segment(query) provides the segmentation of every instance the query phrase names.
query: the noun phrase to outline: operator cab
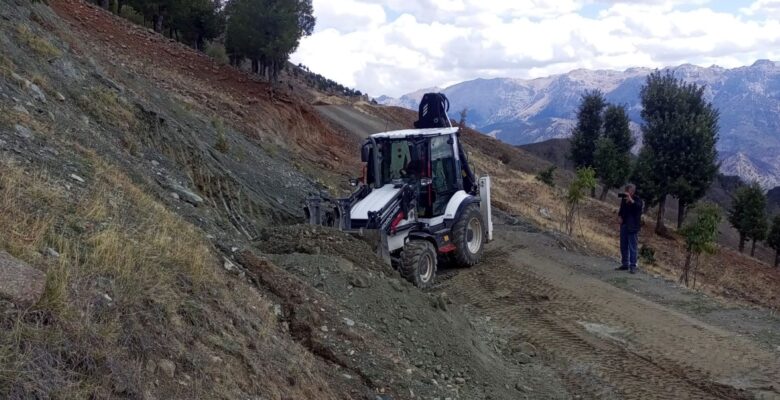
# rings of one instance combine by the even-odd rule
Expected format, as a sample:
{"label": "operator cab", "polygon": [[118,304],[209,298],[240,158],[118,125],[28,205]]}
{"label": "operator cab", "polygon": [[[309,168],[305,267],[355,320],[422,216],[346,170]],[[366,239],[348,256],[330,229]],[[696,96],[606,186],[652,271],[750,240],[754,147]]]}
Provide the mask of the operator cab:
{"label": "operator cab", "polygon": [[464,171],[461,161],[463,154],[458,142],[458,128],[443,128],[415,129],[373,134],[364,145],[361,153],[366,164],[365,184],[373,188],[381,188],[387,185],[398,186],[404,184],[412,184],[417,194],[417,212],[419,217],[428,218],[443,215],[449,199],[460,189],[471,193],[475,192],[473,176],[469,171]]}

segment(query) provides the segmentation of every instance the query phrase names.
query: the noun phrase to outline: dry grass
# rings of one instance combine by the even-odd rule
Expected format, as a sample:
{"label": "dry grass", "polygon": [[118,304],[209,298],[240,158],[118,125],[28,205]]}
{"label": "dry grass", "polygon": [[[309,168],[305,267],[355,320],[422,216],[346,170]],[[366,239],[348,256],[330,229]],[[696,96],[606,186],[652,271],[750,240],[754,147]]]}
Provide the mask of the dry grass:
{"label": "dry grass", "polygon": [[33,83],[49,94],[53,93],[53,90],[47,79],[43,76],[39,74],[33,74],[30,80]]}
{"label": "dry grass", "polygon": [[27,25],[19,24],[16,29],[16,34],[19,41],[38,54],[46,58],[53,58],[58,57],[62,54],[60,50],[45,39],[39,36],[28,27]]}
{"label": "dry grass", "polygon": [[115,91],[105,87],[97,87],[91,89],[87,95],[83,95],[77,98],[79,106],[100,122],[106,124],[110,124],[118,127],[124,130],[128,130],[135,127],[137,123],[136,117],[131,108]]}
{"label": "dry grass", "polygon": [[229,149],[229,144],[227,138],[225,125],[222,121],[218,119],[212,120],[212,125],[215,130],[217,134],[216,142],[214,147],[219,151],[223,153],[228,153]]}
{"label": "dry grass", "polygon": [[[84,149],[90,170],[81,172],[87,183],[66,190],[63,183],[44,173],[32,173],[6,160],[0,164],[0,225],[10,228],[0,230],[0,247],[46,272],[46,286],[41,300],[30,310],[9,309],[0,301],[0,398],[147,398],[146,391],[158,398],[247,398],[260,393],[270,398],[337,398],[323,378],[322,363],[300,345],[280,334],[271,303],[255,288],[217,272],[222,269],[200,231],[170,212],[116,169]],[[177,366],[175,380],[165,379],[155,364],[162,358],[174,361]],[[40,254],[48,246],[60,252],[57,260]],[[292,375],[300,383],[292,388],[288,382]]]}
{"label": "dry grass", "polygon": [[[492,194],[495,205],[508,212],[525,217],[545,230],[563,232],[564,219],[566,214],[565,199],[565,188],[550,187],[536,180],[534,175],[509,168],[502,161],[485,156],[480,153],[473,153],[470,160],[478,171],[485,171],[490,174],[494,182],[492,186]],[[586,199],[581,207],[581,211],[574,230],[574,238],[578,240],[580,245],[600,254],[615,255],[616,242],[613,233],[606,231],[610,228],[601,223],[597,223],[589,217],[589,213],[595,208],[601,207],[600,203],[591,199]]]}
{"label": "dry grass", "polygon": [[[565,214],[565,191],[563,187],[567,177],[561,177],[561,188],[551,188],[535,180],[534,176],[486,154],[475,151],[470,158],[477,170],[490,174],[494,181],[492,186],[494,204],[505,211],[525,217],[544,229],[562,233],[562,225]],[[780,305],[780,297],[776,294],[780,285],[780,274],[770,267],[752,258],[742,255],[731,249],[721,247],[716,255],[704,258],[698,271],[697,288],[709,293],[778,309]],[[590,253],[617,258],[619,254],[619,238],[616,220],[617,204],[611,204],[588,198],[583,205],[573,237],[580,247],[584,247]],[[685,252],[683,239],[677,238],[667,239],[653,235],[654,227],[653,214],[652,210],[645,215],[643,232],[640,236],[640,244],[655,250],[655,263],[641,265],[644,270],[677,281],[684,261]]]}
{"label": "dry grass", "polygon": [[19,124],[30,129],[34,133],[52,134],[53,130],[53,126],[51,121],[41,120],[48,117],[46,115],[38,114],[31,114],[28,109],[28,113],[21,112],[7,106],[0,105],[0,126],[6,127],[10,130],[14,130],[14,125]]}
{"label": "dry grass", "polygon": [[33,211],[49,208],[59,208],[63,203],[63,193],[39,174],[26,174],[18,167],[6,161],[0,161],[0,227],[0,246],[14,256],[27,259],[35,259],[45,242],[54,222],[54,216],[50,213]]}
{"label": "dry grass", "polygon": [[[94,170],[84,193],[71,194],[47,175],[28,173],[19,166],[4,160],[0,169],[0,242],[0,248],[46,271],[46,283],[44,295],[34,308],[14,317],[0,318],[4,329],[0,339],[0,397],[35,397],[59,393],[62,397],[85,398],[97,393],[107,395],[102,375],[90,376],[84,368],[102,370],[100,374],[111,373],[103,369],[130,357],[147,357],[153,348],[155,329],[143,323],[151,321],[164,325],[175,315],[188,293],[203,293],[207,283],[215,281],[215,259],[199,231],[160,205],[114,168],[94,158]],[[139,371],[129,371],[118,379],[128,380],[125,384],[137,383]],[[47,246],[61,253],[56,261],[40,255]]]}
{"label": "dry grass", "polygon": [[0,76],[9,77],[15,71],[16,67],[12,60],[5,55],[0,53]]}

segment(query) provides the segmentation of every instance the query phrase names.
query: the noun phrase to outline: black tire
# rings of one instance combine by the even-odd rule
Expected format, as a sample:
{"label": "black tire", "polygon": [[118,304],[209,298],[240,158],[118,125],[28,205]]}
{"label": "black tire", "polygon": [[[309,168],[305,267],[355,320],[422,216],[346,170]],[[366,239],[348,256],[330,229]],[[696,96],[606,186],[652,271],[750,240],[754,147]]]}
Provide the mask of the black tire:
{"label": "black tire", "polygon": [[472,203],[466,207],[452,228],[453,244],[457,247],[453,254],[453,259],[455,266],[462,267],[470,267],[478,263],[481,259],[483,253],[486,236],[485,225],[478,204]]}
{"label": "black tire", "polygon": [[420,288],[430,287],[434,282],[437,269],[437,255],[434,246],[426,240],[416,240],[412,239],[403,248],[401,256],[401,263],[399,269],[401,275],[407,280]]}

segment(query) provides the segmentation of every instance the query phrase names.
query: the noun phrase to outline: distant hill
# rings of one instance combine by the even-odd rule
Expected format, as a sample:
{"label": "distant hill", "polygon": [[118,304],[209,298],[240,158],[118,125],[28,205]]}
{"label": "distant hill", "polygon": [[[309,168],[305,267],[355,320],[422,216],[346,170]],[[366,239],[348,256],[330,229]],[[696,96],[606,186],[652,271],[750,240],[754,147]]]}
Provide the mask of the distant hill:
{"label": "distant hill", "polygon": [[[471,80],[442,89],[451,101],[453,113],[467,108],[469,125],[489,135],[511,144],[518,145],[568,137],[574,124],[575,113],[582,93],[590,89],[602,89],[610,102],[627,105],[634,133],[639,137],[640,112],[639,91],[651,69],[643,68],[632,68],[624,71],[592,70],[581,69],[564,74],[530,80],[504,78]],[[747,181],[756,180],[766,188],[780,186],[780,73],[780,66],[773,61],[761,60],[750,66],[730,69],[714,66],[707,68],[687,64],[669,68],[677,77],[706,86],[705,94],[721,112],[719,149],[723,163],[722,172],[727,175],[738,175]],[[398,105],[416,110],[419,91],[397,99],[383,98],[377,99],[380,103]]]}
{"label": "distant hill", "polygon": [[571,144],[569,139],[551,139],[545,141],[517,146],[520,148],[538,157],[548,161],[559,168],[570,169],[574,169],[574,164],[567,158],[570,151]]}

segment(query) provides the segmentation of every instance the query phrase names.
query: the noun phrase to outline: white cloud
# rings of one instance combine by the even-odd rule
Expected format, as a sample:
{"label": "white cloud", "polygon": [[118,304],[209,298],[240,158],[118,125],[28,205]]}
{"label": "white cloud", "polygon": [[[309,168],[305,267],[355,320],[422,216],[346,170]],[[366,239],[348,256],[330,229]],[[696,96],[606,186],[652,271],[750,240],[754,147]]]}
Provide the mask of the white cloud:
{"label": "white cloud", "polygon": [[[670,1],[659,0],[629,1],[567,0],[555,1],[528,0],[314,0],[314,6],[319,25],[315,34],[303,40],[293,59],[330,78],[374,95],[387,94],[396,96],[425,87],[438,86],[479,77],[505,76],[523,78],[544,76],[580,68],[623,69],[636,66],[657,67],[688,62],[703,65],[717,64],[727,67],[749,64],[759,58],[780,59],[780,23],[770,15],[780,15],[780,0],[757,0],[748,6],[729,12],[717,12],[708,7],[708,0]],[[585,12],[585,7],[597,7],[597,14]]]}

